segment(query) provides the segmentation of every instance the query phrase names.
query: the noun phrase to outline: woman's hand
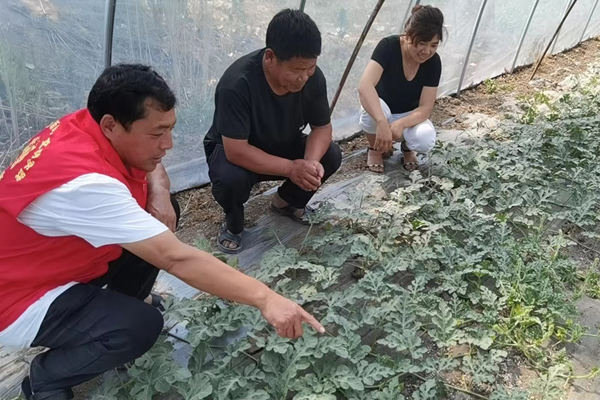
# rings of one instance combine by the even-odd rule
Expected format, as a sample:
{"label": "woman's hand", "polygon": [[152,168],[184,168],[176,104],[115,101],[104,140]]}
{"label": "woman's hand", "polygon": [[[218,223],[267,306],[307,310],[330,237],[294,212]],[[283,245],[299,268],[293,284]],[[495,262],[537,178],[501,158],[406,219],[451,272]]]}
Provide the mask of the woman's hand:
{"label": "woman's hand", "polygon": [[400,119],[390,124],[390,129],[392,133],[393,141],[397,142],[401,142],[403,137],[403,133],[406,128],[406,126],[403,120],[404,119]]}
{"label": "woman's hand", "polygon": [[377,123],[376,138],[374,145],[374,149],[383,154],[391,150],[393,143],[393,133],[387,120]]}

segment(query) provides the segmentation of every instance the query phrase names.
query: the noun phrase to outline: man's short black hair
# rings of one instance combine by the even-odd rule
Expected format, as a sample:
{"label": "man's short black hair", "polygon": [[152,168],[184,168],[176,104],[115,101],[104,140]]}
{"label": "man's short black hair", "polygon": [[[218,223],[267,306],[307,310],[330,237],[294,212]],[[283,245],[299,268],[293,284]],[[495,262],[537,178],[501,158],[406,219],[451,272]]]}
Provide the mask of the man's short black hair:
{"label": "man's short black hair", "polygon": [[287,61],[295,57],[307,59],[312,59],[316,58],[320,55],[322,42],[320,32],[315,22],[307,14],[300,10],[294,9],[284,9],[275,15],[269,24],[266,37],[266,46],[274,52],[277,58],[282,61]]}
{"label": "man's short black hair", "polygon": [[144,102],[148,99],[154,100],[155,106],[164,111],[168,111],[174,108],[176,104],[176,97],[164,79],[149,66],[138,64],[118,64],[105,69],[93,86],[88,96],[87,109],[98,124],[104,115],[110,115],[126,129],[128,130],[134,121],[145,118]]}

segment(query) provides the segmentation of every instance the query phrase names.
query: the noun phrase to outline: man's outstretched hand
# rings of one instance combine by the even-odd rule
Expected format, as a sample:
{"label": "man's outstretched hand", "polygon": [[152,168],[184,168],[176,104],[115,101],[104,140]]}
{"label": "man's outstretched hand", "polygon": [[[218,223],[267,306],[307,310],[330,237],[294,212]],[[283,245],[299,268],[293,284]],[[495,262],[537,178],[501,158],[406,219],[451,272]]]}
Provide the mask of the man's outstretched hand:
{"label": "man's outstretched hand", "polygon": [[278,335],[286,338],[297,339],[303,335],[303,323],[306,323],[320,333],[325,333],[325,329],[312,315],[308,313],[300,306],[296,303],[274,292],[272,292],[260,308],[262,314],[266,321],[276,329]]}

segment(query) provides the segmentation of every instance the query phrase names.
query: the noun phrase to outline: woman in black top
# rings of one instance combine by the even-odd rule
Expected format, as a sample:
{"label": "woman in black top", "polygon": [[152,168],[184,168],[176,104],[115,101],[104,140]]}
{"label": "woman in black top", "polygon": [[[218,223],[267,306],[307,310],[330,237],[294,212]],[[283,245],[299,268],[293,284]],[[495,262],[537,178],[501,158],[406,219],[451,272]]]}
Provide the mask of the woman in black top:
{"label": "woman in black top", "polygon": [[372,172],[383,173],[383,155],[391,150],[394,141],[401,141],[404,160],[404,167],[411,172],[428,159],[428,154],[435,145],[436,135],[435,129],[429,119],[436,99],[441,73],[441,60],[436,52],[439,44],[443,37],[443,14],[439,9],[431,6],[415,6],[402,34],[385,38],[378,44],[362,77],[359,88],[360,100],[363,108],[360,119],[361,128],[365,133],[369,142],[367,165]]}

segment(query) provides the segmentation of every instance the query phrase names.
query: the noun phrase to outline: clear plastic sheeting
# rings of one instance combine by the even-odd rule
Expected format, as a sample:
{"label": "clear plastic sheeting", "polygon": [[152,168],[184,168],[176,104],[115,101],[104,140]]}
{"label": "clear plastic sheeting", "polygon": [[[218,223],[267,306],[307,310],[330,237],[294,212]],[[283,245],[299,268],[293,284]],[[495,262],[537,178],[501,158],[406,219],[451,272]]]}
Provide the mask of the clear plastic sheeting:
{"label": "clear plastic sheeting", "polygon": [[103,68],[104,2],[71,0],[1,0],[0,8],[0,172],[7,163],[28,140],[45,126],[67,113],[85,107],[87,92]]}
{"label": "clear plastic sheeting", "polygon": [[593,7],[595,0],[577,0],[577,2],[563,25],[558,38],[554,46],[554,54],[559,53],[578,44],[581,39],[585,25]]}
{"label": "clear plastic sheeting", "polygon": [[[277,215],[265,208],[265,214],[260,218],[255,226],[245,229],[243,238],[243,251],[232,257],[238,259],[240,270],[247,273],[254,271],[258,268],[265,253],[281,243],[287,247],[300,247],[305,239],[310,227],[294,221],[289,218]],[[384,178],[382,175],[366,174],[357,177],[351,178],[326,186],[315,195],[310,204],[314,208],[325,207],[330,210],[327,204],[333,204],[339,208],[349,207],[350,198],[358,193],[368,193],[373,196],[376,192],[384,195],[380,186]],[[161,270],[157,280],[157,290],[173,293],[179,298],[192,298],[200,292],[179,279]],[[271,190],[248,200],[252,202],[265,196],[271,196],[275,190]],[[409,174],[404,170],[399,174],[405,177]],[[389,169],[395,171],[394,167]]]}
{"label": "clear plastic sheeting", "polygon": [[446,37],[438,52],[442,60],[442,76],[438,92],[439,96],[454,93],[458,90],[458,84],[463,67],[472,33],[482,1],[483,0],[463,0],[459,1],[451,0],[444,0],[440,1],[426,1],[421,3],[432,5],[441,9],[444,14],[445,20],[445,26],[447,30]]}
{"label": "clear plastic sheeting", "polygon": [[[139,62],[151,65],[167,79],[179,96],[178,123],[174,133],[175,145],[165,160],[175,192],[207,183],[208,177],[202,141],[211,124],[214,110],[214,90],[224,70],[240,56],[264,46],[266,29],[272,16],[282,8],[299,8],[302,0],[116,0],[112,62]],[[107,0],[1,0],[0,5],[0,157],[1,170],[29,138],[55,119],[85,106],[87,93],[104,66],[106,15]],[[477,32],[461,89],[498,75],[511,67],[525,25],[536,0],[508,0],[503,2],[488,1]],[[306,0],[305,10],[318,24],[323,36],[323,52],[318,62],[327,78],[330,101],[336,91],[347,62],[378,0]],[[365,40],[347,80],[332,118],[335,139],[346,138],[358,132],[359,103],[357,90],[360,78],[375,46],[385,36],[401,33],[404,22],[416,0],[386,0]],[[439,50],[444,65],[439,95],[456,93],[479,10],[483,0],[426,0],[419,3],[438,6],[445,15],[447,35]],[[571,0],[540,0],[515,65],[519,66],[533,63],[539,57],[556,29]],[[598,0],[578,0],[562,29],[554,48],[555,53],[574,46],[580,41],[600,34],[600,5],[591,13]]]}
{"label": "clear plastic sheeting", "polygon": [[462,84],[463,88],[482,81],[490,77],[499,75],[510,69],[517,49],[522,32],[530,13],[533,2],[518,0],[507,0],[503,3],[488,1],[484,10],[471,53],[464,80]]}
{"label": "clear plastic sheeting", "polygon": [[[564,13],[566,7],[569,0],[540,0],[532,19],[529,29],[526,34],[524,42],[516,64],[518,66],[531,64],[542,55],[544,50],[557,28]],[[534,4],[534,0],[523,1],[531,8]],[[526,11],[529,15],[530,10]]]}
{"label": "clear plastic sheeting", "polygon": [[204,136],[211,126],[214,110],[214,92],[220,77],[227,67],[241,56],[265,46],[266,29],[270,20],[275,13],[284,8],[297,6],[297,1],[287,0],[178,0],[166,1],[132,0],[117,0],[114,35],[113,62],[138,62],[152,65],[170,84],[176,93],[179,101],[177,126],[174,131],[174,149],[170,151],[164,161],[168,169],[172,184],[172,190],[177,191],[208,182],[208,174],[202,142]]}
{"label": "clear plastic sheeting", "polygon": [[595,8],[590,20],[589,24],[586,30],[584,35],[583,40],[586,40],[592,37],[594,37],[600,34],[600,1],[596,0]]}

